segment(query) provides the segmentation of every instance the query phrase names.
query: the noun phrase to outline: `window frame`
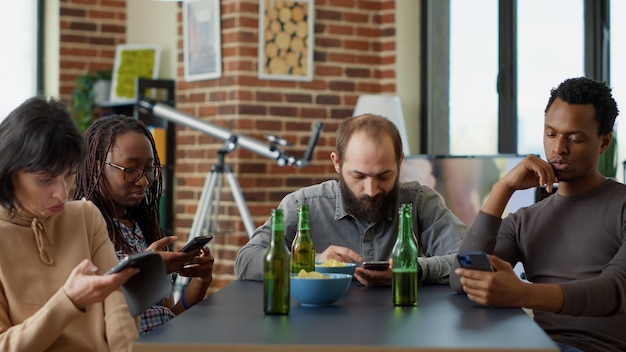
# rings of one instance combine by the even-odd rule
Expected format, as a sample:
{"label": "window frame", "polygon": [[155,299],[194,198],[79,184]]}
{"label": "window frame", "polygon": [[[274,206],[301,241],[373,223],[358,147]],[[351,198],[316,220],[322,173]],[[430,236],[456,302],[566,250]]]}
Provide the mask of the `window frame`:
{"label": "window frame", "polygon": [[[421,47],[424,58],[421,63],[421,68],[424,78],[421,83],[421,97],[420,136],[419,153],[433,155],[448,155],[450,150],[449,121],[449,71],[450,59],[449,55],[450,31],[450,0],[426,0],[421,2]],[[517,80],[517,0],[499,0],[499,62],[497,82],[498,102],[498,153],[507,154],[517,154],[518,129]],[[584,0],[584,71],[586,77],[606,82],[610,87],[610,15],[609,0]]]}

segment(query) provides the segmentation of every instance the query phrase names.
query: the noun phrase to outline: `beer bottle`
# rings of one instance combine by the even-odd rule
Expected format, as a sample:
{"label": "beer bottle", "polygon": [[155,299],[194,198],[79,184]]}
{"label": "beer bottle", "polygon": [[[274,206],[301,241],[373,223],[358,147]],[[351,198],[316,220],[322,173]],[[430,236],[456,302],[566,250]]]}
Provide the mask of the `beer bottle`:
{"label": "beer bottle", "polygon": [[309,208],[308,204],[301,204],[298,208],[298,219],[296,235],[293,241],[291,253],[292,257],[291,268],[291,272],[298,274],[302,268],[308,272],[315,271],[315,250],[313,241],[310,234],[309,215]]}
{"label": "beer bottle", "polygon": [[264,310],[265,314],[288,314],[290,310],[290,264],[291,258],[285,242],[283,216],[282,210],[273,208],[271,218],[271,235],[270,244],[264,256]]}
{"label": "beer bottle", "polygon": [[418,249],[413,237],[412,224],[412,204],[402,204],[399,209],[398,214],[398,233],[397,240],[392,251],[392,276],[393,302],[395,306],[417,306],[418,274]]}

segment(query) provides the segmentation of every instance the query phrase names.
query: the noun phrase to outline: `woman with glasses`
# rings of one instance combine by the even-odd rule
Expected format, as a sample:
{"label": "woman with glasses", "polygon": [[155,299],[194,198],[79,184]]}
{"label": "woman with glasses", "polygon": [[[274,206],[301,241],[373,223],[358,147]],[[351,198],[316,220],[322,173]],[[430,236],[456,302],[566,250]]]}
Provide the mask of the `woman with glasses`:
{"label": "woman with glasses", "polygon": [[213,257],[207,247],[187,253],[171,251],[172,244],[177,240],[176,236],[165,236],[160,226],[159,213],[159,205],[162,189],[162,170],[152,134],[140,120],[129,117],[115,116],[102,118],[93,123],[84,134],[87,144],[87,158],[77,174],[75,195],[76,199],[84,198],[93,202],[101,211],[106,221],[110,238],[120,259],[130,254],[154,249],[164,260],[168,272],[192,278],[180,300],[175,305],[171,297],[150,308],[141,314],[140,335],[166,322],[203,299],[212,280]]}
{"label": "woman with glasses", "polygon": [[137,338],[137,323],[131,316],[120,288],[138,269],[128,268],[115,274],[101,275],[119,262],[107,234],[106,225],[100,212],[91,202],[66,200],[74,184],[75,173],[85,156],[85,142],[65,106],[57,100],[35,97],[27,100],[9,114],[0,125],[0,351],[129,351],[133,340]]}

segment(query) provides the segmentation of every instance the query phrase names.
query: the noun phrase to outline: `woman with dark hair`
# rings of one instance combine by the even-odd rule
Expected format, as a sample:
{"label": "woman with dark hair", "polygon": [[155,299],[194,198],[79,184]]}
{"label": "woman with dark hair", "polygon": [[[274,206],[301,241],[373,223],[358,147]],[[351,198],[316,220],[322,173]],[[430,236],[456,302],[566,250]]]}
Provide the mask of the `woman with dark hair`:
{"label": "woman with dark hair", "polygon": [[130,350],[132,341],[137,337],[137,327],[119,287],[139,270],[129,268],[115,274],[101,275],[119,262],[107,235],[105,222],[100,212],[91,202],[79,201],[67,202],[69,192],[74,183],[76,169],[82,162],[85,155],[84,141],[65,106],[56,100],[36,97],[27,100],[9,114],[0,125],[0,233],[0,338],[0,350],[44,351],[123,351]]}
{"label": "woman with dark hair", "polygon": [[149,250],[155,250],[165,262],[168,273],[177,273],[182,276],[193,278],[180,299],[176,304],[169,298],[151,307],[141,314],[140,334],[146,333],[155,327],[163,324],[203,299],[212,280],[213,259],[207,247],[187,253],[170,251],[171,244],[178,238],[174,236],[164,236],[159,224],[159,204],[162,188],[162,176],[160,162],[152,134],[140,120],[123,116],[114,116],[100,119],[90,126],[85,135],[89,155],[77,173],[75,199],[84,197],[94,203],[104,215],[111,240],[120,259],[132,254]]}

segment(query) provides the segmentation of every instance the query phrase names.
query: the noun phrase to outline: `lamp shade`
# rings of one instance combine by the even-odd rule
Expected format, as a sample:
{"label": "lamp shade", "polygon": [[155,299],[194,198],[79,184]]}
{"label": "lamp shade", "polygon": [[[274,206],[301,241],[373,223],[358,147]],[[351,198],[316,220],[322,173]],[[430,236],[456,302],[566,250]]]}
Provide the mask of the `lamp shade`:
{"label": "lamp shade", "polygon": [[411,155],[410,151],[408,137],[400,99],[398,96],[388,95],[361,95],[358,99],[352,116],[356,116],[364,114],[373,114],[385,117],[395,124],[400,133],[403,145],[403,151],[405,155]]}

